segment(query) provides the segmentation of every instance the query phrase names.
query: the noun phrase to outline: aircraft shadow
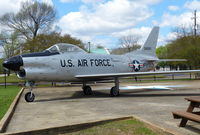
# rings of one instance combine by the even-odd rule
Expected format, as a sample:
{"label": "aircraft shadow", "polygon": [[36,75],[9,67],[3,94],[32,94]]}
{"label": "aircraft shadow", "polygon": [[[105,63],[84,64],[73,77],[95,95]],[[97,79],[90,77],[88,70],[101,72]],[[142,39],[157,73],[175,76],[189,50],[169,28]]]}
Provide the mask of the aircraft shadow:
{"label": "aircraft shadow", "polygon": [[[84,95],[82,91],[78,91],[74,92],[71,96],[66,96],[53,98],[44,99],[40,99],[33,101],[36,102],[44,102],[51,101],[66,100],[77,99],[94,98],[125,98],[142,97],[168,97],[181,96],[185,97],[190,96],[200,96],[200,92],[199,94],[195,93],[188,93],[190,92],[186,93],[149,93],[147,92],[154,91],[156,90],[142,90],[144,91],[139,90],[141,91],[136,91],[132,92],[134,91],[121,92],[120,95],[121,96],[115,97],[110,97],[109,92],[105,91],[93,91],[93,94],[91,95]],[[67,93],[65,94],[67,95]],[[144,92],[146,93],[143,93]]]}

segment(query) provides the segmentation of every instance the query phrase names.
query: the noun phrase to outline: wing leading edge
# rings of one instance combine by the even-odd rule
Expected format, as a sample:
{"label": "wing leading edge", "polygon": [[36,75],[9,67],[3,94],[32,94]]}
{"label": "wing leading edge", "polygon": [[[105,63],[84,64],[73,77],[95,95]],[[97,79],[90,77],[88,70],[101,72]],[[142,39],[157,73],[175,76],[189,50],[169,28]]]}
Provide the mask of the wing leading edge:
{"label": "wing leading edge", "polygon": [[123,73],[114,73],[102,74],[98,74],[82,75],[76,75],[75,77],[79,79],[83,79],[98,78],[108,78],[121,77],[136,76],[151,75],[167,74],[173,74],[188,73],[200,73],[200,70],[181,70],[179,71],[167,71],[151,72],[139,72]]}

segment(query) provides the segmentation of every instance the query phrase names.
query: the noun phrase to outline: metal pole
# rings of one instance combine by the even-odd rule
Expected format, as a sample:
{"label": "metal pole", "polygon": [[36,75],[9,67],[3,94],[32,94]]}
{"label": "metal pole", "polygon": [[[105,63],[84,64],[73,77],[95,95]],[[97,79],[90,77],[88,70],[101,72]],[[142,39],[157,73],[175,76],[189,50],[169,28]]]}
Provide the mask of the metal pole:
{"label": "metal pole", "polygon": [[4,68],[4,85],[5,89],[7,85],[6,83],[7,79],[6,81],[6,70]]}
{"label": "metal pole", "polygon": [[196,20],[196,10],[194,10],[194,36],[196,36],[197,27]]}

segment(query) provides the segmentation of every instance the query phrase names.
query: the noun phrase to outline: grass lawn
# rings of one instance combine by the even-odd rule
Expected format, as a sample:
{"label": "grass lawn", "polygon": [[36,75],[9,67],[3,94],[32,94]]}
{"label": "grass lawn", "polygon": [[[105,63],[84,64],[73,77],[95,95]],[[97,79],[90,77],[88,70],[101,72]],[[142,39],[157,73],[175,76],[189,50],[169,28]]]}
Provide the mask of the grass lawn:
{"label": "grass lawn", "polygon": [[4,88],[4,86],[0,86],[0,121],[4,115],[7,111],[10,105],[13,101],[19,91],[20,91],[21,87],[13,86],[7,86],[7,88]]}
{"label": "grass lawn", "polygon": [[118,121],[110,122],[100,125],[78,131],[70,133],[66,133],[62,135],[167,135],[167,133],[160,131],[156,131],[149,128],[148,128],[146,124],[135,119],[130,119],[126,120],[122,120]]}

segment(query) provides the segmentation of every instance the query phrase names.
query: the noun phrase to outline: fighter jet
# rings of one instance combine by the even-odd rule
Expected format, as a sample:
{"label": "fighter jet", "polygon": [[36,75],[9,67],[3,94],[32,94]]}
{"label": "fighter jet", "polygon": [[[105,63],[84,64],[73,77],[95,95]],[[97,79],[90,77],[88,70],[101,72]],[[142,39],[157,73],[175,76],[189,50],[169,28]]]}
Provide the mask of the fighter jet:
{"label": "fighter jet", "polygon": [[[146,41],[142,47],[138,50],[121,55],[108,55],[96,54],[88,53],[76,46],[71,44],[61,43],[56,44],[42,52],[31,53],[15,56],[8,59],[3,62],[3,66],[8,69],[16,72],[18,77],[27,81],[30,86],[30,91],[24,95],[27,102],[34,102],[35,96],[32,89],[34,82],[38,81],[61,82],[81,82],[83,85],[82,89],[85,95],[92,95],[92,90],[88,83],[94,81],[107,80],[111,79],[114,80],[115,84],[110,90],[110,96],[114,96],[114,97],[119,95],[119,77],[160,74],[177,73],[200,72],[200,70],[171,71],[155,72],[151,71],[151,70],[155,69],[156,64],[159,60],[155,53],[159,31],[159,27],[154,27],[150,33]],[[152,72],[146,72],[150,71]]]}

